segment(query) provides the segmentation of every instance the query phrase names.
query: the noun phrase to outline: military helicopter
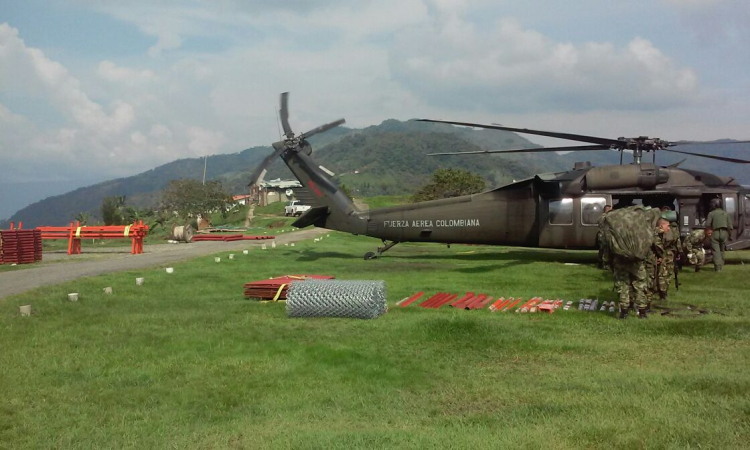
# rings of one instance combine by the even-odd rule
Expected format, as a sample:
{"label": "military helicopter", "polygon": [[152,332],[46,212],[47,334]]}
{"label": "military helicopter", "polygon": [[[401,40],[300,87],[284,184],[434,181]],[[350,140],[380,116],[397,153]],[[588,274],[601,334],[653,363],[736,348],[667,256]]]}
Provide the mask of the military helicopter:
{"label": "military helicopter", "polygon": [[256,168],[251,186],[262,178],[268,165],[279,156],[310,194],[308,202],[313,206],[292,224],[300,229],[311,225],[381,239],[383,245],[364,255],[365,259],[376,258],[400,242],[431,242],[447,244],[477,244],[572,249],[596,248],[597,222],[605,206],[624,207],[636,203],[656,207],[674,204],[681,234],[686,235],[694,228],[702,228],[711,198],[718,198],[735,222],[729,249],[750,248],[750,187],[743,187],[731,178],[673,166],[663,167],[642,161],[644,152],[667,151],[737,163],[749,164],[748,160],[675,150],[671,147],[693,143],[685,141],[674,142],[645,137],[613,139],[502,126],[438,120],[420,119],[424,121],[508,131],[585,142],[591,145],[454,153],[436,153],[431,155],[574,151],[618,150],[622,158],[624,151],[632,151],[633,163],[593,167],[589,162],[576,163],[572,171],[540,174],[481,193],[384,208],[361,210],[331,180],[329,171],[316,163],[311,156],[312,148],[307,138],[345,123],[343,118],[296,136],[288,123],[288,92],[281,95],[280,116],[285,138],[273,144],[274,151]]}

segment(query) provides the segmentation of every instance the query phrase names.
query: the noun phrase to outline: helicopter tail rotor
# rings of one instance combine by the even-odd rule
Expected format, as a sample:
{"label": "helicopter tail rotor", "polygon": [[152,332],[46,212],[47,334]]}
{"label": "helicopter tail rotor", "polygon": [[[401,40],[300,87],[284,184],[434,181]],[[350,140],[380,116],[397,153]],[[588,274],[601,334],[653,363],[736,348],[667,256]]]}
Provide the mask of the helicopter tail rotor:
{"label": "helicopter tail rotor", "polygon": [[284,139],[273,144],[274,151],[261,162],[256,168],[251,176],[251,181],[249,185],[256,185],[263,181],[264,177],[267,172],[268,166],[286,151],[303,151],[308,155],[312,153],[312,148],[306,139],[315,135],[329,130],[345,123],[345,119],[340,119],[320,126],[310,130],[296,137],[289,123],[288,101],[289,93],[285,92],[280,95],[280,105],[279,116],[284,134]]}

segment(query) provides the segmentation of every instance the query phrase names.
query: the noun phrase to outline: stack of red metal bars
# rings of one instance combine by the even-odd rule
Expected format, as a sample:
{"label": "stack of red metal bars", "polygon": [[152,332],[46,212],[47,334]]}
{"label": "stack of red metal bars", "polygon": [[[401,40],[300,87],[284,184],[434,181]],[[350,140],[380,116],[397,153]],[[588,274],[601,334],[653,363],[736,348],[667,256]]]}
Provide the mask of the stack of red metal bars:
{"label": "stack of red metal bars", "polygon": [[[459,299],[457,294],[439,292],[426,300],[419,304],[420,307],[437,309],[447,304],[452,307],[457,308],[470,310],[471,309],[482,309],[494,300],[486,294],[482,294],[476,295],[472,292],[468,292]],[[419,292],[397,303],[398,306],[405,307],[417,301],[425,292]]]}
{"label": "stack of red metal bars", "polygon": [[[490,312],[505,312],[510,311],[517,306],[516,312],[526,313],[529,312],[545,312],[550,313],[562,306],[563,301],[559,299],[555,300],[544,300],[540,297],[535,297],[525,302],[520,298],[516,299],[512,298],[506,299],[502,297],[493,302],[494,299],[486,294],[476,294],[472,292],[468,292],[459,299],[457,294],[439,292],[418,305],[419,307],[437,309],[446,304],[453,308],[469,310],[475,310],[484,309],[488,304]],[[404,299],[397,303],[397,306],[406,307],[416,302],[425,294],[422,290],[409,297]]]}
{"label": "stack of red metal bars", "polygon": [[4,230],[0,231],[0,264],[27,264],[42,260],[42,248],[41,233],[36,230],[23,230],[20,223],[18,229],[14,229],[14,224],[11,224],[10,230]]}
{"label": "stack of red metal bars", "polygon": [[244,294],[245,298],[255,298],[269,300],[285,300],[289,285],[293,282],[303,281],[309,279],[316,279],[321,280],[334,279],[334,276],[316,275],[302,274],[304,275],[286,275],[258,281],[251,282],[244,285]]}
{"label": "stack of red metal bars", "polygon": [[212,235],[208,234],[203,234],[199,235],[193,235],[192,242],[213,241],[225,241],[223,242],[246,240],[260,240],[275,239],[275,236],[271,236],[265,235],[261,236],[255,235],[250,235],[234,234],[228,235],[226,234],[222,235],[216,234]]}

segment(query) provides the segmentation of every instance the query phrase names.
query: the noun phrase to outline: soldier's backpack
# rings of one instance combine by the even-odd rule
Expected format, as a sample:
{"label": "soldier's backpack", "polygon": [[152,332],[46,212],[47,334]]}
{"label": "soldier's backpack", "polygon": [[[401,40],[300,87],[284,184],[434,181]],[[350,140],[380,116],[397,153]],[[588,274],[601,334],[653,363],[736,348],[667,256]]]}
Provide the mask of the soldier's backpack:
{"label": "soldier's backpack", "polygon": [[655,227],[661,212],[657,209],[647,209],[640,205],[610,211],[604,218],[602,225],[602,234],[611,253],[627,260],[634,261],[644,261],[649,255]]}

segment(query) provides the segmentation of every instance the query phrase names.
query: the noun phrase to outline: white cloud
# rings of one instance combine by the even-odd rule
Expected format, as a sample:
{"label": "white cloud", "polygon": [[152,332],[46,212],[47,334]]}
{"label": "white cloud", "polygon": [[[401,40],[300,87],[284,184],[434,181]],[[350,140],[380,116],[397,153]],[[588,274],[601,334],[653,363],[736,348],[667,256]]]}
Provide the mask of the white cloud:
{"label": "white cloud", "polygon": [[182,40],[179,35],[173,32],[166,31],[157,32],[158,38],[157,43],[148,49],[148,55],[152,57],[157,57],[161,55],[162,51],[167,50],[173,50],[179,48],[182,44]]}
{"label": "white cloud", "polygon": [[98,75],[105,80],[115,83],[124,83],[130,85],[134,85],[152,81],[156,78],[155,74],[150,70],[137,70],[119,66],[117,66],[114,62],[107,60],[100,62],[97,71]]}
{"label": "white cloud", "polygon": [[491,111],[518,110],[662,109],[690,104],[699,92],[697,76],[691,69],[680,66],[644,38],[635,38],[623,49],[606,42],[592,42],[578,45],[553,41],[537,31],[526,29],[514,20],[502,19],[493,27],[480,28],[456,14],[398,34],[397,43],[392,48],[390,62],[394,77],[412,90],[419,92],[435,104],[479,108]]}
{"label": "white cloud", "polygon": [[705,46],[709,45],[732,48],[734,54],[733,57],[747,60],[750,55],[747,51],[747,47],[750,43],[750,3],[746,0],[662,0],[663,3],[675,9],[680,15],[687,31],[695,36],[697,44]]}
{"label": "white cloud", "polygon": [[45,98],[62,114],[86,128],[99,130],[103,132],[118,132],[128,127],[134,119],[134,112],[131,106],[121,101],[113,101],[109,108],[109,113],[100,105],[90,100],[82,89],[79,81],[74,77],[60,64],[47,58],[41,50],[29,47],[18,37],[18,30],[5,23],[0,26],[0,91],[10,92]]}
{"label": "white cloud", "polygon": [[188,148],[190,149],[194,156],[216,154],[226,141],[223,133],[205,129],[200,127],[195,126],[187,128],[187,132],[189,139]]}
{"label": "white cloud", "polygon": [[[0,93],[11,94],[15,98],[35,98],[41,112],[57,111],[63,123],[54,127],[37,118],[16,113],[8,106],[0,104],[0,158],[9,169],[4,176],[4,181],[15,181],[84,177],[90,179],[92,172],[107,177],[127,175],[182,157],[221,152],[226,141],[221,132],[212,130],[205,126],[198,127],[184,124],[170,115],[165,103],[169,98],[164,87],[170,82],[161,82],[151,70],[135,70],[118,66],[108,60],[100,63],[92,80],[102,79],[110,83],[102,92],[107,94],[108,106],[93,101],[86,92],[82,83],[60,63],[49,58],[39,49],[28,47],[20,37],[17,29],[1,23],[0,28]],[[155,89],[146,94],[133,86],[143,82],[153,83]],[[120,94],[127,96],[145,112],[139,116],[131,103],[119,99]]]}

